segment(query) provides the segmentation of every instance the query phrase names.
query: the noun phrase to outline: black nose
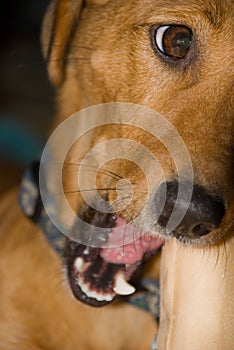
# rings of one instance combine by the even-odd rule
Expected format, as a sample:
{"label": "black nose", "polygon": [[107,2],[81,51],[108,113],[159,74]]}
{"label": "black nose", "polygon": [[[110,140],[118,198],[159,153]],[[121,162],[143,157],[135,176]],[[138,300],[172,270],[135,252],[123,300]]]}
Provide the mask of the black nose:
{"label": "black nose", "polygon": [[[209,233],[219,226],[223,217],[225,212],[225,208],[222,200],[219,198],[207,193],[205,189],[200,186],[194,185],[192,190],[192,194],[188,209],[185,213],[185,215],[178,225],[173,229],[172,233],[176,238],[181,239],[185,237],[192,239],[196,239]],[[166,198],[164,207],[158,219],[158,224],[163,227],[166,228],[172,212],[174,208],[176,201],[179,187],[177,182],[168,182],[166,185],[167,192],[166,193]],[[165,183],[160,185],[155,198],[155,203],[159,203],[165,188]],[[182,199],[177,205],[182,211],[186,204]]]}

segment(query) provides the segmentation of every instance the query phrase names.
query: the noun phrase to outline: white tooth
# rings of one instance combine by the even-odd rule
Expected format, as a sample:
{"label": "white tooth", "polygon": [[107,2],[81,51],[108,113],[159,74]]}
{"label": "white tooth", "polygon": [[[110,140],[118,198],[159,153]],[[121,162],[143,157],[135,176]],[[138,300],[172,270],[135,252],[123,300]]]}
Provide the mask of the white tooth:
{"label": "white tooth", "polygon": [[113,300],[114,296],[113,294],[109,294],[99,293],[95,291],[90,290],[89,286],[86,282],[85,284],[81,279],[76,281],[78,282],[77,283],[85,295],[90,298],[94,298],[98,301],[109,301],[109,302]]}
{"label": "white tooth", "polygon": [[82,259],[84,258],[79,257],[75,259],[74,265],[78,272],[82,272],[84,269],[86,264],[84,260]]}
{"label": "white tooth", "polygon": [[123,273],[119,273],[116,278],[115,280],[115,284],[113,289],[116,294],[119,295],[129,295],[134,293],[135,292],[135,288],[127,282]]}
{"label": "white tooth", "polygon": [[86,248],[83,252],[84,255],[88,255],[89,253],[89,247],[86,247]]}

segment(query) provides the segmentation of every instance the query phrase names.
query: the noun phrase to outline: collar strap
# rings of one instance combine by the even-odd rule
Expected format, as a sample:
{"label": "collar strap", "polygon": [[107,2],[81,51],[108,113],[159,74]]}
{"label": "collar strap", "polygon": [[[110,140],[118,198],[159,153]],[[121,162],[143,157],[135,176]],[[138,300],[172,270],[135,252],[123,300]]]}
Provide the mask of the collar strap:
{"label": "collar strap", "polygon": [[[160,312],[160,284],[158,280],[147,278],[140,280],[140,286],[142,290],[128,297],[127,302],[134,306],[143,310],[150,313],[152,315],[156,322],[159,322]],[[157,342],[157,335],[153,340],[151,346],[151,350],[156,350],[158,349]]]}
{"label": "collar strap", "polygon": [[51,246],[61,255],[62,255],[65,242],[65,237],[61,232],[52,222],[46,212],[43,205],[40,193],[39,184],[39,172],[40,162],[33,162],[26,170],[24,174],[23,179],[21,184],[18,198],[20,206],[25,215],[31,220],[39,225],[43,231]]}

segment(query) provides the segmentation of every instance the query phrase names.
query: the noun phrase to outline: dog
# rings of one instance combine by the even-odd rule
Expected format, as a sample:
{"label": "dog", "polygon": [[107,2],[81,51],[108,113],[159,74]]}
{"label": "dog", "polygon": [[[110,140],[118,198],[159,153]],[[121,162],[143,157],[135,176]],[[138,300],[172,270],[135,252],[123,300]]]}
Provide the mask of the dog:
{"label": "dog", "polygon": [[[234,327],[232,290],[234,286],[232,257],[233,253],[233,194],[232,186],[233,166],[233,62],[232,47],[233,29],[232,22],[234,9],[231,0],[180,1],[176,3],[171,1],[58,0],[51,3],[45,17],[42,34],[43,53],[47,60],[49,76],[57,91],[56,103],[57,109],[54,129],[73,114],[84,109],[78,129],[87,123],[88,127],[78,141],[73,143],[65,156],[61,179],[67,201],[84,225],[78,228],[77,239],[67,238],[65,246],[66,283],[62,274],[62,260],[49,245],[40,227],[26,218],[17,203],[15,190],[1,200],[1,302],[0,349],[85,349],[145,350],[155,347],[152,343],[158,331],[157,324],[151,315],[117,298],[117,294],[130,294],[135,290],[129,282],[144,256],[153,253],[162,246],[162,255],[160,264],[161,306],[157,349],[185,350],[216,349],[234,349],[233,331]],[[89,234],[85,224],[102,230],[99,239],[108,245],[101,248],[95,236],[91,246],[83,243]],[[57,143],[52,143],[52,153],[57,160],[73,133],[64,133]],[[68,222],[72,232],[74,225],[65,211],[64,203],[59,203],[57,212],[60,221]],[[125,226],[122,238],[133,238],[125,246],[115,246],[115,232],[120,234],[121,226]],[[176,206],[180,213],[186,208],[180,221],[170,230],[170,218]],[[86,174],[78,190],[76,185],[77,168]],[[48,190],[56,190],[54,172],[48,179]],[[93,112],[99,121],[90,127],[88,118]],[[148,275],[155,274],[154,260],[149,267]],[[159,214],[157,205],[163,198],[163,206]],[[112,111],[117,111],[118,119],[111,119]],[[91,169],[96,171],[94,188]],[[83,199],[84,191],[91,194]],[[176,204],[182,186],[182,195]],[[94,189],[100,195],[94,197]]]}

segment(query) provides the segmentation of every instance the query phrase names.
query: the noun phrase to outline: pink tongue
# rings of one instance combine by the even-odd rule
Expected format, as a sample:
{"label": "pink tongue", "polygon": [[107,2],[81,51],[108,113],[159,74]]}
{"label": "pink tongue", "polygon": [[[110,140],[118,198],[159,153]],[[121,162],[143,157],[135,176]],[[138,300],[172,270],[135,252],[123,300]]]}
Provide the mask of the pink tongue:
{"label": "pink tongue", "polygon": [[121,218],[117,218],[115,227],[112,232],[109,236],[108,243],[101,251],[101,257],[106,261],[111,263],[120,264],[133,264],[141,260],[145,252],[154,250],[158,248],[164,244],[164,240],[158,239],[153,237],[148,234],[144,234],[131,225]]}

